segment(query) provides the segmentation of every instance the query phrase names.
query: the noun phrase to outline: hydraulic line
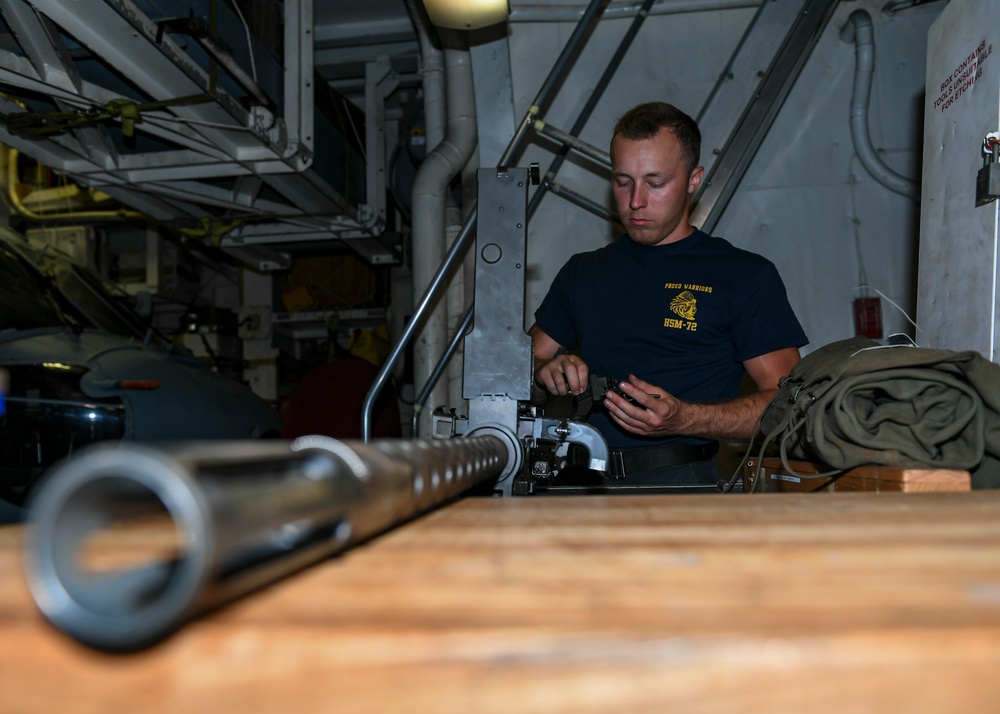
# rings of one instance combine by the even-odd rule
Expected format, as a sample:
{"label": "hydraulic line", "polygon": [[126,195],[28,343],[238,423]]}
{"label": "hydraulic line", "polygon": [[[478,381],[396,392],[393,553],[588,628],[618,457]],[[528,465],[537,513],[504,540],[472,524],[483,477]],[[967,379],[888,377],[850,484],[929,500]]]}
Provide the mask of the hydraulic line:
{"label": "hydraulic line", "polygon": [[856,65],[850,112],[850,123],[855,151],[863,166],[879,183],[896,193],[911,198],[917,198],[918,190],[916,182],[892,169],[883,162],[873,147],[868,126],[868,112],[874,66],[874,33],[871,18],[865,10],[854,10],[841,33],[842,40],[855,43]]}

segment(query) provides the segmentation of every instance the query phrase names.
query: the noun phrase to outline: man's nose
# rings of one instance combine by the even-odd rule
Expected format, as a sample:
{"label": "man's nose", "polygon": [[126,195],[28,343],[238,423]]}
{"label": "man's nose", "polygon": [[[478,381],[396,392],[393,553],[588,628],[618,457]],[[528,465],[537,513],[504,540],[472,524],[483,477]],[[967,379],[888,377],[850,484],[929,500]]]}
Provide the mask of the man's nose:
{"label": "man's nose", "polygon": [[635,210],[644,207],[646,203],[645,194],[641,187],[639,185],[635,185],[630,193],[629,204],[630,209]]}

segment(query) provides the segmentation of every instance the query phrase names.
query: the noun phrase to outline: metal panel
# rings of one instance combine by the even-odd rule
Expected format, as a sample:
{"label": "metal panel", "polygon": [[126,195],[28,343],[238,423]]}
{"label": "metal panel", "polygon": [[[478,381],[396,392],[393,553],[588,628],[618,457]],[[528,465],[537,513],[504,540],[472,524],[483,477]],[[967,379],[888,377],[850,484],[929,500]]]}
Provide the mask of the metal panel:
{"label": "metal panel", "polygon": [[983,165],[982,144],[987,133],[1000,131],[1000,57],[993,54],[1000,49],[1000,32],[995,21],[996,9],[994,0],[954,0],[943,11],[929,31],[924,126],[924,151],[917,306],[918,342],[929,347],[960,350],[972,349],[997,362],[997,328],[998,202],[975,207],[977,174]]}
{"label": "metal panel", "polygon": [[475,326],[465,343],[464,399],[473,399],[484,395],[529,400],[532,380],[532,342],[523,330],[525,272],[526,268],[526,223],[528,171],[522,168],[512,169],[499,168],[479,170],[479,216],[476,252]]}
{"label": "metal panel", "polygon": [[480,164],[484,166],[496,166],[503,154],[509,137],[514,135],[516,127],[516,118],[514,114],[514,96],[509,43],[505,25],[503,34],[486,30],[473,33],[469,49],[473,72]]}

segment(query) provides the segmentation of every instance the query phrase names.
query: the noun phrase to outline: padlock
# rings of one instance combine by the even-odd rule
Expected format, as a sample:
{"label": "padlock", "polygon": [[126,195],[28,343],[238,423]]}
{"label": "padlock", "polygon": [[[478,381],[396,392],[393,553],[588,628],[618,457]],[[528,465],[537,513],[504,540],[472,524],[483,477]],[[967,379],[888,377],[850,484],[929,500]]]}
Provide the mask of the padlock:
{"label": "padlock", "polygon": [[984,164],[977,174],[976,189],[976,207],[983,206],[997,199],[1000,195],[1000,133],[990,132],[985,138],[983,144]]}

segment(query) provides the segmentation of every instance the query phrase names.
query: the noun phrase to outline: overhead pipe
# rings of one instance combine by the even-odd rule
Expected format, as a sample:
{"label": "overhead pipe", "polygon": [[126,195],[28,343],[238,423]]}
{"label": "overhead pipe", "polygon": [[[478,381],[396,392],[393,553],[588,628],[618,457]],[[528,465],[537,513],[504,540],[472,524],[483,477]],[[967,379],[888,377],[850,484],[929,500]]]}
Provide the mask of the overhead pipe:
{"label": "overhead pipe", "polygon": [[[569,22],[578,21],[585,13],[585,5],[562,5],[542,3],[511,3],[509,21],[522,23],[535,22]],[[757,7],[761,4],[762,0],[657,0],[647,12],[652,15],[677,14]],[[602,15],[604,19],[609,19],[636,16],[641,10],[642,2],[625,2],[621,3],[609,3]]]}
{"label": "overhead pipe", "polygon": [[421,64],[419,73],[423,95],[425,134],[425,155],[430,153],[440,142],[443,137],[446,117],[445,88],[443,52],[435,43],[428,29],[428,23],[417,0],[407,0],[407,6],[417,34],[420,51]]}
{"label": "overhead pipe", "polygon": [[18,189],[19,185],[18,164],[19,153],[16,149],[0,146],[6,171],[4,183],[5,195],[8,206],[19,215],[33,220],[64,221],[75,221],[99,219],[111,220],[115,219],[122,220],[130,219],[149,220],[149,216],[142,213],[124,208],[88,210],[86,209],[55,212],[36,212],[26,206]]}
{"label": "overhead pipe", "polygon": [[[362,408],[361,425],[362,440],[367,441],[371,439],[371,427],[375,401],[386,383],[390,372],[398,361],[417,329],[423,322],[439,291],[466,250],[473,235],[479,212],[474,208],[468,214],[460,231],[416,308],[400,338],[374,380]],[[509,166],[522,147],[535,118],[564,77],[576,52],[599,17],[601,7],[607,0],[591,0],[590,4],[562,50],[517,129],[499,162],[503,166]]]}
{"label": "overhead pipe", "polygon": [[[440,143],[444,136],[446,120],[446,110],[444,52],[439,45],[437,34],[429,20],[422,2],[418,0],[406,0],[408,11],[417,35],[420,52],[420,65],[419,72],[423,109],[424,136],[423,157],[428,156]],[[411,272],[411,290],[415,300],[419,296],[422,283],[416,280],[413,272]],[[426,229],[428,234],[437,234],[440,230],[443,237],[444,224],[439,228],[432,224]],[[411,255],[417,241],[426,241],[426,237],[417,238],[411,234]],[[411,188],[409,212],[412,217],[413,207],[412,202],[413,196]],[[428,222],[436,222],[436,218],[428,217]],[[411,434],[415,436],[418,432],[415,426]],[[417,266],[411,263],[411,271],[415,271]],[[418,225],[411,221],[411,227]]]}
{"label": "overhead pipe", "polygon": [[855,152],[864,167],[877,182],[896,193],[914,199],[918,198],[918,187],[915,181],[895,171],[884,163],[873,147],[868,126],[869,99],[874,71],[874,32],[870,16],[865,10],[854,10],[840,34],[842,41],[855,43],[856,64],[850,114],[850,123]]}
{"label": "overhead pipe", "polygon": [[[435,271],[444,258],[446,245],[446,213],[449,184],[468,162],[476,148],[477,132],[470,54],[467,47],[455,46],[460,38],[456,37],[444,50],[446,97],[446,119],[444,137],[422,162],[416,176],[412,198],[413,262],[414,287],[418,294],[431,284]],[[447,306],[440,300],[422,327],[414,347],[414,378],[416,384],[423,384],[430,378],[435,360],[443,353],[447,340]],[[445,382],[436,388],[431,397],[433,404],[446,403],[448,386]],[[429,423],[429,414],[424,423]]]}

